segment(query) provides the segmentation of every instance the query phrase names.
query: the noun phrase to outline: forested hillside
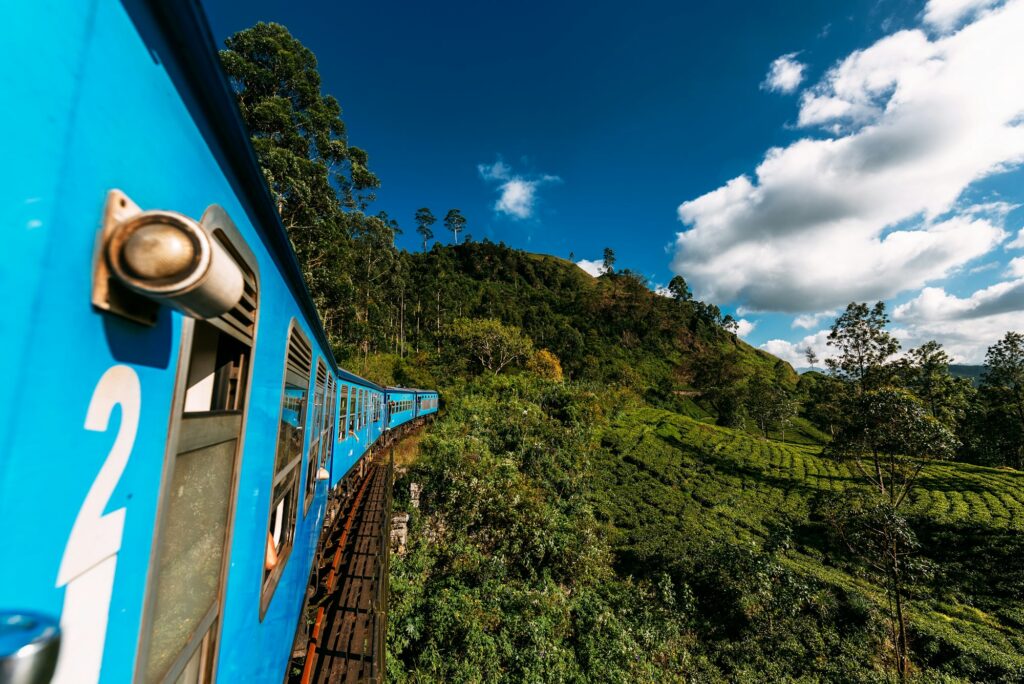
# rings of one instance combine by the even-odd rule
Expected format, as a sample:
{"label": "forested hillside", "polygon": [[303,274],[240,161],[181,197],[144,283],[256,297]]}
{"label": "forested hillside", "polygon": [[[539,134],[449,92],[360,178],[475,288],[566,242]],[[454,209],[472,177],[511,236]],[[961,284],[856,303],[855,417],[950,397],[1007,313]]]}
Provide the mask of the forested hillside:
{"label": "forested hillside", "polygon": [[[222,55],[267,178],[341,364],[380,383],[436,387],[442,392],[442,415],[423,440],[419,457],[396,483],[396,506],[412,515],[408,552],[392,564],[387,670],[393,681],[652,681],[1016,682],[1024,680],[1024,522],[1024,336],[1011,332],[993,344],[976,384],[950,373],[950,358],[936,342],[905,351],[889,331],[885,306],[852,303],[833,322],[825,368],[798,376],[788,364],[744,343],[717,307],[694,299],[682,276],[657,295],[640,275],[617,267],[607,249],[604,274],[595,279],[568,261],[468,239],[466,221],[457,208],[436,209],[455,244],[431,243],[438,220],[427,206],[409,217],[423,241],[419,252],[397,250],[393,239],[404,221],[370,209],[380,183],[365,151],[349,144],[338,101],[321,93],[315,58],[280,25],[260,24],[229,39]],[[417,508],[408,496],[413,482],[423,487]]]}

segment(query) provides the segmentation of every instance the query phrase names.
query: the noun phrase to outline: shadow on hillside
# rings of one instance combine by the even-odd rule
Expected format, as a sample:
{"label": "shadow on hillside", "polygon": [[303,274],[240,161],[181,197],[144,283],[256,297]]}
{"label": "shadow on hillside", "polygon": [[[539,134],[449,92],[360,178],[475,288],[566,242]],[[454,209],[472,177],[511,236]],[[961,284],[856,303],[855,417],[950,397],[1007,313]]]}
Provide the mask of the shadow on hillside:
{"label": "shadow on hillside", "polygon": [[[997,611],[1003,608],[1022,608],[1021,601],[1024,596],[1024,536],[1019,530],[997,529],[986,527],[936,523],[932,520],[922,519],[915,526],[924,549],[923,554],[936,565],[936,574],[932,584],[938,593],[947,595],[958,600],[965,596],[975,597],[978,608],[988,611]],[[1018,624],[1017,629],[1024,628],[1024,624]]]}

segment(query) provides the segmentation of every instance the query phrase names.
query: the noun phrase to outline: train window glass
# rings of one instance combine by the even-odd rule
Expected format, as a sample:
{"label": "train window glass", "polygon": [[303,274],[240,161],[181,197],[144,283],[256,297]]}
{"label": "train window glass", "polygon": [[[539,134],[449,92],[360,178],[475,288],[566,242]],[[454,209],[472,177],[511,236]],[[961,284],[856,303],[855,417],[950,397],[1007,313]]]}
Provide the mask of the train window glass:
{"label": "train window glass", "polygon": [[324,445],[324,433],[327,425],[326,398],[326,391],[327,369],[322,358],[317,361],[316,379],[313,397],[313,405],[310,440],[310,444],[307,459],[304,513],[308,512],[317,484],[316,478],[321,451]]}
{"label": "train window glass", "polygon": [[335,414],[336,400],[335,381],[333,375],[329,375],[327,387],[327,408],[325,414],[323,435],[321,442],[320,467],[326,467],[327,463],[333,452],[333,444],[332,439],[334,434],[336,421]]}
{"label": "train window glass", "polygon": [[357,400],[358,393],[357,389],[353,387],[350,394],[350,398],[351,406],[349,416],[348,432],[349,436],[354,436],[356,431]]}
{"label": "train window glass", "polygon": [[338,441],[342,441],[346,436],[348,413],[349,389],[348,385],[341,384],[340,393],[338,419]]}
{"label": "train window glass", "polygon": [[297,518],[299,487],[307,403],[312,362],[312,349],[301,330],[293,324],[290,332],[285,366],[275,467],[272,482],[272,495],[268,526],[261,598],[261,617],[265,613],[292,549]]}

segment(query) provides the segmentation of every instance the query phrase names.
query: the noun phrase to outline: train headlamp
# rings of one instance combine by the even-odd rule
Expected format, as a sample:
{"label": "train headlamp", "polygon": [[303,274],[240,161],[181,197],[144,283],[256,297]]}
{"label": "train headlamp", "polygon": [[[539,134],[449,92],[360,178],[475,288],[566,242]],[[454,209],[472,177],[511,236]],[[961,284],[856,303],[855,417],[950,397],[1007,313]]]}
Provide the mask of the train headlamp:
{"label": "train headlamp", "polygon": [[96,284],[93,299],[97,306],[142,322],[156,320],[151,306],[132,306],[131,297],[118,296],[115,290],[120,286],[157,304],[166,304],[190,316],[203,319],[216,318],[231,310],[241,299],[244,289],[244,278],[238,265],[219,241],[198,222],[177,212],[161,210],[142,211],[118,191],[110,191],[102,238],[102,263],[97,265],[97,282],[107,275],[105,304],[97,301]]}

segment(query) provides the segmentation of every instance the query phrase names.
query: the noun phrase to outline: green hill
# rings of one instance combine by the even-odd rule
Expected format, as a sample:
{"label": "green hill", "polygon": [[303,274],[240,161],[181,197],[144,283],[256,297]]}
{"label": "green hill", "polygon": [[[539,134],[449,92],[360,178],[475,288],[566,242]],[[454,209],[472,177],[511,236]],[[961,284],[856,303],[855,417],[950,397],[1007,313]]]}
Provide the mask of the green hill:
{"label": "green hill", "polygon": [[[624,571],[645,575],[686,564],[715,542],[778,550],[777,559],[802,577],[880,603],[885,599],[880,589],[863,578],[828,534],[816,511],[832,493],[861,485],[849,467],[821,455],[818,447],[783,445],[655,409],[639,409],[620,416],[602,438],[606,448],[595,468],[594,499],[599,518],[608,522]],[[928,469],[912,499],[911,516],[923,533],[923,555],[941,570],[916,599],[912,622],[915,651],[930,655],[932,667],[984,681],[1007,680],[1024,672],[1024,576],[1018,563],[1024,551],[1024,473],[943,461]]]}

